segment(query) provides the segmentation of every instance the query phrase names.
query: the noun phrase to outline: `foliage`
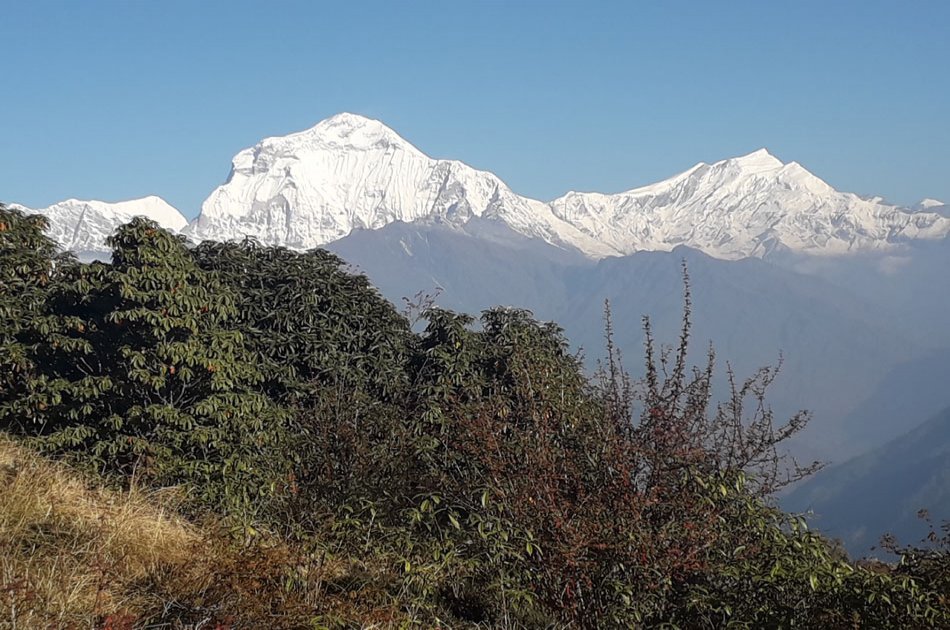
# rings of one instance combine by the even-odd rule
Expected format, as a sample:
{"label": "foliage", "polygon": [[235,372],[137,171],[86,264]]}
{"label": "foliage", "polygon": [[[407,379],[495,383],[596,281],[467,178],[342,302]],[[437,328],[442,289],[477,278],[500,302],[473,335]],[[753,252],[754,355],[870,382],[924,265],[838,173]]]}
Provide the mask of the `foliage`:
{"label": "foliage", "polygon": [[156,483],[190,483],[204,501],[252,510],[287,471],[274,464],[286,413],[254,387],[262,380],[260,369],[245,346],[242,332],[228,325],[235,316],[234,298],[214,277],[196,266],[183,242],[145,219],[135,219],[112,236],[113,263],[71,264],[61,269],[46,298],[47,321],[39,328],[43,342],[34,344],[29,355],[36,369],[18,398],[8,406],[3,417],[11,429],[34,436],[34,443],[44,451],[70,454],[86,465],[125,475],[137,474]]}
{"label": "foliage", "polygon": [[[950,605],[950,521],[945,521],[938,527],[931,520],[926,510],[921,510],[917,515],[928,524],[930,530],[926,538],[917,545],[900,545],[893,536],[885,535],[881,545],[883,549],[900,557],[900,561],[897,567],[893,569],[893,574],[910,577],[930,586],[938,594],[939,604],[945,608]],[[886,564],[885,569],[891,569]]]}
{"label": "foliage", "polygon": [[668,599],[669,621],[679,627],[700,628],[818,627],[835,628],[945,627],[950,621],[945,603],[928,582],[915,581],[906,576],[891,575],[850,563],[839,557],[824,538],[808,530],[804,520],[786,515],[748,495],[740,475],[731,483],[719,483],[716,503],[728,509],[720,513],[724,544],[711,547],[707,568],[674,587],[674,595]]}
{"label": "foliage", "polygon": [[0,423],[6,418],[26,419],[33,416],[35,410],[16,406],[18,397],[36,373],[35,352],[44,339],[40,332],[47,320],[46,303],[50,285],[57,271],[56,245],[42,233],[46,227],[46,218],[38,215],[25,215],[0,204],[0,321],[4,322],[0,330]]}
{"label": "foliage", "polygon": [[385,398],[405,388],[404,357],[411,341],[408,324],[369,284],[364,276],[346,273],[339,258],[323,250],[296,252],[280,247],[262,247],[251,239],[240,243],[204,242],[191,252],[200,268],[214,273],[235,296],[237,313],[235,324],[243,331],[249,347],[257,355],[266,377],[262,387],[272,398],[300,397],[313,385],[365,390],[378,398]]}
{"label": "foliage", "polygon": [[853,565],[803,522],[774,508],[774,490],[815,470],[786,458],[783,443],[807,423],[807,413],[776,424],[765,395],[778,370],[769,367],[740,382],[727,367],[732,393],[719,405],[713,399],[714,352],[701,368],[687,365],[691,321],[688,281],[681,335],[675,347],[657,346],[647,319],[644,377],[635,381],[623,370],[607,312],[607,360],[590,379],[559,328],[518,309],[494,308],[475,318],[430,306],[421,313],[427,326],[419,333],[360,276],[348,274],[339,258],[319,250],[301,253],[254,243],[206,243],[194,248],[145,219],[135,219],[113,235],[111,265],[57,257],[40,221],[0,208],[0,309],[16,323],[0,333],[0,426],[47,453],[59,454],[132,487],[180,484],[202,503],[191,505],[193,519],[209,518],[199,504],[244,526],[234,539],[204,530],[190,570],[170,566],[181,588],[147,570],[138,584],[169,604],[135,618],[174,627],[214,622],[276,627],[382,625],[529,627],[937,627],[950,625],[950,610],[940,590],[946,587],[946,554],[908,550],[901,567]]}

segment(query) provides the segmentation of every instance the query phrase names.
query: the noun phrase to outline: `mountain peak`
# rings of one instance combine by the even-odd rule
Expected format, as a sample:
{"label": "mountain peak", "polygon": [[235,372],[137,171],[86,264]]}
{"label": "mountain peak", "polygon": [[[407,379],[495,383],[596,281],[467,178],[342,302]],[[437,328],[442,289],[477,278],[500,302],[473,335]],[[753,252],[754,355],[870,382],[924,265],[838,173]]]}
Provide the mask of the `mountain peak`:
{"label": "mountain peak", "polygon": [[744,169],[763,170],[768,170],[780,168],[784,165],[783,162],[770,153],[766,148],[761,148],[751,153],[724,161],[736,165]]}
{"label": "mountain peak", "polygon": [[175,231],[182,229],[187,223],[187,219],[180,212],[161,197],[154,195],[114,202],[109,202],[98,200],[87,200],[72,198],[56,203],[40,212],[49,213],[55,210],[81,214],[90,211],[105,216],[114,216],[123,220],[128,220],[136,216],[142,216],[157,222],[162,226]]}
{"label": "mountain peak", "polygon": [[363,115],[350,112],[340,112],[321,121],[318,125],[328,125],[356,127],[371,126],[381,126],[385,127],[386,125],[380,121]]}
{"label": "mountain peak", "polygon": [[305,134],[308,138],[317,139],[321,144],[344,147],[350,149],[366,149],[383,146],[390,146],[411,147],[411,145],[385,124],[377,120],[353,113],[343,112],[325,119],[306,131],[289,137]]}
{"label": "mountain peak", "polygon": [[189,221],[175,208],[158,196],[151,195],[146,197],[116,202],[108,202],[96,200],[67,199],[40,210],[21,209],[30,213],[39,213],[47,216],[50,222],[50,227],[47,233],[64,248],[77,252],[105,252],[109,249],[105,244],[106,240],[119,225],[126,223],[136,216],[142,216],[154,221],[164,228],[177,232],[184,228]]}
{"label": "mountain peak", "polygon": [[559,223],[545,204],[516,196],[495,176],[454,161],[431,159],[378,120],[343,112],[329,118],[307,130],[286,136],[268,138],[234,156],[231,175],[203,204],[200,215],[184,232],[194,239],[225,240],[252,236],[265,243],[278,243],[296,249],[307,249],[339,239],[356,229],[377,229],[393,222],[434,221],[460,225],[475,215],[499,218],[533,235],[543,234],[548,240],[560,242],[557,230],[552,224]]}
{"label": "mountain peak", "polygon": [[950,205],[940,200],[929,198],[925,198],[910,208],[914,213],[933,213],[950,218]]}

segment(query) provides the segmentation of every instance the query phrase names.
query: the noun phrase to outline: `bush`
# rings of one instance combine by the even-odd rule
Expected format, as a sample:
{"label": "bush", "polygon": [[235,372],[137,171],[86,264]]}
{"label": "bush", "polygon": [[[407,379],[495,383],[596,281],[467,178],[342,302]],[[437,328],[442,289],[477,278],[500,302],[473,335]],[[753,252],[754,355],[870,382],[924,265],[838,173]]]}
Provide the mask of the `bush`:
{"label": "bush", "polygon": [[[197,501],[189,504],[195,521],[223,514],[235,538],[202,528],[191,566],[120,570],[137,576],[139,587],[164,603],[159,611],[138,605],[135,622],[185,625],[214,622],[277,627],[422,624],[431,627],[477,624],[499,627],[932,627],[950,624],[944,596],[945,555],[909,550],[901,567],[857,566],[771,502],[774,491],[818,466],[799,467],[784,457],[783,442],[807,423],[807,413],[777,424],[764,397],[778,370],[767,367],[741,383],[730,373],[731,393],[721,405],[712,400],[713,352],[699,369],[686,364],[691,324],[689,289],[679,344],[657,349],[647,320],[644,378],[636,382],[622,370],[608,315],[606,363],[589,379],[557,325],[536,321],[528,311],[499,308],[484,311],[479,319],[435,308],[425,310],[426,328],[419,334],[361,277],[346,273],[339,258],[319,250],[303,253],[246,243],[187,245],[143,218],[118,229],[112,239],[113,262],[84,264],[56,255],[40,221],[0,208],[0,308],[16,322],[0,334],[0,427],[128,487],[182,484]],[[114,553],[74,521],[82,539],[104,557]],[[20,563],[33,539],[14,531]],[[161,576],[177,575],[181,588]]]}
{"label": "bush", "polygon": [[50,326],[46,308],[50,285],[55,280],[59,264],[68,263],[68,258],[62,257],[57,261],[55,243],[43,234],[47,224],[44,217],[36,215],[28,216],[0,204],[0,321],[4,322],[0,330],[0,422],[20,422],[35,418],[38,405],[19,405],[22,394],[37,377],[36,355],[46,340],[42,332]]}
{"label": "bush", "polygon": [[[782,464],[780,442],[803,426],[803,415],[778,428],[762,401],[764,371],[735,389],[729,406],[710,407],[711,368],[691,371],[684,368],[685,347],[656,359],[648,346],[647,379],[636,387],[616,366],[606,366],[599,383],[589,383],[557,327],[537,322],[524,311],[497,309],[485,312],[477,331],[468,317],[433,309],[412,363],[410,397],[402,415],[396,409],[360,422],[370,406],[328,394],[311,419],[313,458],[325,466],[302,481],[302,501],[333,526],[320,531],[324,545],[332,540],[348,551],[387,559],[403,579],[394,589],[411,609],[432,619],[532,627],[559,624],[581,627],[677,626],[682,627],[884,627],[912,620],[921,625],[938,625],[947,618],[938,598],[917,580],[889,578],[847,563],[821,538],[765,501],[774,487],[805,472]],[[748,431],[733,431],[731,442],[722,437],[738,424]],[[748,417],[742,403],[749,397],[754,403]],[[681,344],[689,337],[688,311]]]}
{"label": "bush", "polygon": [[249,348],[256,354],[265,374],[263,390],[274,399],[294,404],[312,386],[328,386],[366,391],[376,398],[387,398],[405,390],[406,385],[405,358],[412,339],[407,321],[371,287],[365,277],[346,273],[340,258],[323,250],[296,252],[280,247],[262,247],[251,239],[240,243],[204,242],[191,252],[201,269],[215,275],[235,298],[236,324],[244,334]]}
{"label": "bush", "polygon": [[1,421],[6,429],[32,436],[34,445],[46,452],[65,454],[100,472],[128,476],[134,474],[156,484],[189,483],[203,503],[225,506],[235,515],[254,510],[291,469],[279,455],[281,437],[288,414],[255,387],[263,379],[260,368],[245,345],[243,333],[231,325],[236,315],[235,299],[213,275],[198,269],[183,242],[145,219],[135,219],[112,236],[113,263],[70,264],[58,267],[56,280],[46,290],[43,319],[31,326],[38,337],[25,354],[33,368],[4,409]]}

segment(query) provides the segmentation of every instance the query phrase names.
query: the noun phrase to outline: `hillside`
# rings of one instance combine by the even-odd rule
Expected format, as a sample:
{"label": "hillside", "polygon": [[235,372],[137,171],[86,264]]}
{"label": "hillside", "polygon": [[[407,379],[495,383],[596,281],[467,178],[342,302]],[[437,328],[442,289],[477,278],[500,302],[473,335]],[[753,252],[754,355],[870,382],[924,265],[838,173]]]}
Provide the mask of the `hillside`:
{"label": "hillside", "polygon": [[0,626],[29,628],[90,626],[110,617],[159,611],[163,603],[159,594],[141,588],[151,582],[158,588],[202,589],[201,577],[190,570],[202,556],[203,533],[176,512],[172,496],[142,489],[120,492],[105,489],[63,466],[49,461],[14,443],[8,436],[0,432],[0,577],[3,589],[0,598]]}
{"label": "hillside", "polygon": [[884,533],[894,533],[903,544],[918,543],[929,531],[927,524],[916,516],[920,509],[928,510],[935,526],[950,518],[950,409],[945,409],[911,431],[869,452],[821,472],[782,499],[782,505],[791,511],[814,511],[813,525],[829,535],[841,539],[849,551],[857,555],[869,554]]}

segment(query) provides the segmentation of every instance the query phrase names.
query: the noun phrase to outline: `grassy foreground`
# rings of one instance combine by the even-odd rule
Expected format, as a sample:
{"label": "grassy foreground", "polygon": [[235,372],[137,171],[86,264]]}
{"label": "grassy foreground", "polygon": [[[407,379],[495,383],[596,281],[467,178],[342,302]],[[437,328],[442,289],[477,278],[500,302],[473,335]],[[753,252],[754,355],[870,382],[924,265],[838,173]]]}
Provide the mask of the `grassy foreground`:
{"label": "grassy foreground", "polygon": [[213,522],[194,524],[179,514],[176,491],[120,490],[105,488],[64,465],[37,454],[0,434],[0,629],[73,628],[215,628],[246,627],[291,628],[345,625],[356,627],[396,627],[409,619],[373,590],[380,571],[358,561],[342,562],[326,555],[308,559],[262,534],[253,544],[240,544]]}

